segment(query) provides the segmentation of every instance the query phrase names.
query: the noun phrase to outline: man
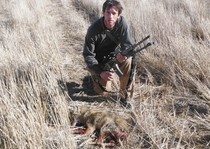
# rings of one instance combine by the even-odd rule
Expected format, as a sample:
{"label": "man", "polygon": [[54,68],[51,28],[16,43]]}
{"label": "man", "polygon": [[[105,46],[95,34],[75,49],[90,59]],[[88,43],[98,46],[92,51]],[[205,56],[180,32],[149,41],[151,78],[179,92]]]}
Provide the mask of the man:
{"label": "man", "polygon": [[[122,51],[129,47],[133,44],[133,40],[131,37],[129,30],[128,25],[124,17],[121,15],[123,8],[121,4],[118,0],[106,0],[103,5],[103,16],[94,22],[89,28],[86,35],[83,53],[84,58],[92,77],[95,92],[99,94],[104,95],[111,90],[111,84],[114,78],[114,72],[105,70],[103,69],[104,64],[103,62],[104,58],[108,56],[110,53],[115,52],[116,47],[120,45],[120,50]],[[135,80],[134,77],[134,68],[135,68],[132,57],[127,57],[123,55],[120,52],[116,54],[117,63],[120,69],[123,73],[123,76],[119,77],[120,83],[120,99],[121,103],[125,106],[130,106],[129,101],[133,99],[134,85]]]}

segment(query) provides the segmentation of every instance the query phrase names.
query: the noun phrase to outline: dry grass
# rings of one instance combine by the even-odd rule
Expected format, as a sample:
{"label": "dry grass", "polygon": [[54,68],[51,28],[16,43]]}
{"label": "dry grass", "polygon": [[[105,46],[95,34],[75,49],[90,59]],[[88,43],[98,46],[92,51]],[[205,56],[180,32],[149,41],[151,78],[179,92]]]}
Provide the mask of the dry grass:
{"label": "dry grass", "polygon": [[[78,107],[84,106],[109,111],[116,111],[123,116],[127,111],[111,101],[104,101],[104,98],[90,94],[90,81],[81,55],[84,37],[88,26],[95,19],[101,16],[101,10],[102,0],[33,0],[1,0],[0,5],[0,84],[0,148],[86,148],[81,140],[85,138],[71,135],[68,114],[69,107],[74,110]],[[159,1],[151,0],[144,1],[134,0],[124,1],[125,10],[123,14],[129,20],[134,36],[137,41],[150,34],[155,45],[138,55],[138,73],[135,100],[135,110],[131,111],[137,122],[129,138],[128,142],[123,148],[156,148],[163,149],[174,148],[178,149],[185,148],[194,148],[198,149],[209,148],[210,139],[210,118],[209,114],[210,98],[210,25],[209,4],[208,0],[190,2],[190,0],[178,1],[163,0]],[[77,140],[82,144],[77,146]]]}

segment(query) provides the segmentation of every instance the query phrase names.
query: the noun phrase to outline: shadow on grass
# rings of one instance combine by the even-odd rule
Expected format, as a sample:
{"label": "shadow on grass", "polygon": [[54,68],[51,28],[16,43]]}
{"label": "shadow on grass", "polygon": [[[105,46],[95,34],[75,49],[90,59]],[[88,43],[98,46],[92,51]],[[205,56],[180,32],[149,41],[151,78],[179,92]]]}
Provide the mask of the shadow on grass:
{"label": "shadow on grass", "polygon": [[92,80],[90,76],[85,76],[83,80],[83,81],[82,85],[75,82],[64,82],[60,80],[59,79],[58,83],[63,92],[67,92],[69,97],[74,101],[78,101],[93,102],[102,102],[110,100],[108,101],[113,101],[113,99],[107,96],[104,96],[96,94],[93,89],[93,85]]}

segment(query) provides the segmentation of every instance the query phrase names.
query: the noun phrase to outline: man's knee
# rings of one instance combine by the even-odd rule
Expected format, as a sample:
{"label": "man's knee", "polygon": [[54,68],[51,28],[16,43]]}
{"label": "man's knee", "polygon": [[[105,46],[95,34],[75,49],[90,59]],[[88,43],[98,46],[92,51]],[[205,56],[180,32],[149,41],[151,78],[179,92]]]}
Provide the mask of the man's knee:
{"label": "man's knee", "polygon": [[129,75],[131,70],[132,60],[132,58],[130,58],[125,61],[126,62],[120,63],[118,64],[121,71],[123,72],[124,76],[127,75]]}
{"label": "man's knee", "polygon": [[93,89],[97,94],[102,95],[107,95],[109,91],[110,93],[111,90],[111,81],[106,81],[100,78],[98,78],[92,77],[93,85]]}

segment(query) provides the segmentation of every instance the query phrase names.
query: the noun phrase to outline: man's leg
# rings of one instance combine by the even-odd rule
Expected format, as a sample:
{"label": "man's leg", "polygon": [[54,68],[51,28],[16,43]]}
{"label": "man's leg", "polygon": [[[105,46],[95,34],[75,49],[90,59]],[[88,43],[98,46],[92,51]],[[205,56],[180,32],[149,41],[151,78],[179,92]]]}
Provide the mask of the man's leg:
{"label": "man's leg", "polygon": [[96,74],[94,72],[90,71],[89,71],[91,73],[91,77],[93,82],[93,88],[96,93],[100,95],[106,95],[109,94],[107,93],[111,91],[111,87],[112,83],[111,81],[106,81]]}
{"label": "man's leg", "polygon": [[[134,92],[135,80],[135,73],[133,76],[132,80],[130,80],[130,79],[132,68],[132,58],[130,58],[123,63],[118,64],[122,72],[123,72],[123,76],[122,76],[118,79],[120,79],[120,90],[121,98],[123,98],[125,100],[129,100],[129,101],[133,99]],[[129,81],[132,81],[130,83],[129,82]]]}

